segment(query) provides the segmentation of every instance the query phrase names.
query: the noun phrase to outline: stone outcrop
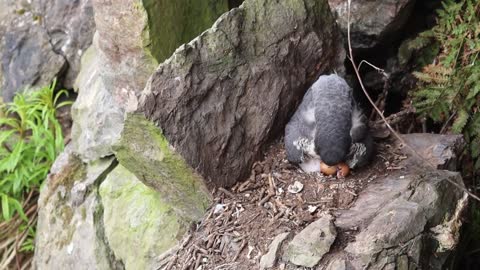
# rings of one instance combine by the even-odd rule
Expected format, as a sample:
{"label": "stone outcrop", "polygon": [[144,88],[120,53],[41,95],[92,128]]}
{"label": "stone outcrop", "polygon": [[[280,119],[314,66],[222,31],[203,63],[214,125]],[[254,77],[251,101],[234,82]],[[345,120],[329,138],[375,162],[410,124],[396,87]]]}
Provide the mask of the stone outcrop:
{"label": "stone outcrop", "polygon": [[71,149],[67,148],[65,152],[59,156],[51,169],[51,173],[40,195],[35,254],[33,265],[35,269],[114,269],[115,261],[111,255],[111,251],[106,240],[101,221],[103,214],[103,208],[97,188],[114,165],[112,158],[99,161],[93,164],[85,165],[78,158],[71,154]]}
{"label": "stone outcrop", "polygon": [[145,185],[112,158],[103,159],[86,165],[70,151],[69,147],[56,161],[39,200],[39,214],[34,265],[34,269],[157,269],[159,262],[158,256],[167,251],[178,243],[179,239],[188,228],[194,216],[189,218],[178,215],[171,205],[164,202],[161,194]]}
{"label": "stone outcrop", "polygon": [[[372,48],[380,42],[384,41],[398,33],[406,22],[415,2],[412,0],[360,0],[356,1],[351,1],[351,12],[350,14],[352,46],[354,48],[363,49]],[[344,0],[328,0],[332,11],[335,13],[337,22],[346,36],[348,24],[348,1]]]}
{"label": "stone outcrop", "polygon": [[309,225],[296,235],[288,245],[284,254],[284,260],[299,266],[310,267],[317,265],[322,258],[329,250],[336,238],[337,232],[333,222],[333,217],[330,215],[325,215]]}
{"label": "stone outcrop", "polygon": [[[240,7],[225,14],[207,31],[189,43],[182,46],[155,71],[142,94],[137,111],[144,114],[149,120],[157,124],[162,133],[177,152],[210,183],[221,186],[229,186],[246,176],[265,142],[273,136],[283,131],[283,127],[307,88],[320,74],[332,72],[343,63],[344,52],[340,38],[326,1],[290,0],[279,3],[270,0],[252,1],[247,0]],[[140,158],[132,154],[125,154],[132,159]]]}
{"label": "stone outcrop", "polygon": [[[173,46],[178,46],[188,38],[192,38],[208,27],[219,15],[227,10],[226,0],[217,2],[214,10],[206,8],[196,14],[201,14],[201,18],[184,18],[191,20],[182,28],[178,28],[179,32],[168,32],[173,24],[183,24],[178,13],[185,13],[196,11],[211,0],[195,1],[195,4],[186,4],[187,0],[177,1],[175,5],[167,1],[156,1],[122,0],[116,1],[92,0],[95,13],[95,21],[97,28],[93,44],[82,59],[82,69],[76,81],[75,88],[79,91],[79,95],[73,107],[72,114],[74,122],[72,130],[72,137],[75,151],[86,161],[92,160],[113,154],[112,145],[118,142],[123,126],[125,112],[135,110],[137,106],[136,96],[143,88],[164,54],[171,51]],[[178,16],[175,22],[168,21],[173,16]],[[176,37],[181,33],[189,33],[182,37]]]}
{"label": "stone outcrop", "polygon": [[63,86],[70,88],[80,68],[80,58],[86,48],[90,45],[95,27],[93,20],[93,11],[90,0],[72,1],[65,0],[59,1],[43,1],[35,0],[30,2],[22,1],[15,3],[8,1],[2,1],[6,11],[0,15],[0,64],[0,79],[3,98],[7,101],[11,100],[16,92],[29,88],[35,88],[48,85],[57,77]]}
{"label": "stone outcrop", "polygon": [[33,10],[41,16],[41,24],[48,34],[51,45],[54,52],[62,56],[66,61],[68,65],[64,74],[62,74],[62,85],[67,88],[72,88],[75,80],[80,70],[80,60],[87,48],[91,45],[95,29],[94,14],[91,0],[72,1],[70,0],[46,0],[38,1],[32,1]]}
{"label": "stone outcrop", "polygon": [[[442,269],[447,258],[458,244],[463,211],[467,208],[468,195],[452,185],[450,180],[463,187],[463,182],[459,173],[445,170],[435,170],[419,166],[419,160],[414,161],[417,165],[410,163],[414,159],[411,155],[406,161],[406,169],[392,173],[378,179],[359,194],[358,198],[350,209],[333,211],[335,218],[332,224],[325,223],[317,231],[338,231],[332,237],[339,243],[333,251],[328,244],[328,249],[319,256],[317,252],[325,249],[325,242],[319,240],[326,239],[329,233],[324,233],[317,237],[312,237],[301,241],[304,245],[295,245],[294,240],[305,234],[311,235],[309,227],[325,218],[321,218],[297,234],[290,243],[284,243],[285,254],[293,254],[303,258],[301,265],[331,270],[344,269]],[[462,151],[463,145],[461,137],[453,135],[410,134],[403,137],[429,160],[450,160],[449,166],[456,166],[455,158]],[[284,262],[299,263],[291,260],[291,256],[282,256]],[[288,264],[286,269],[296,269],[292,265]],[[319,241],[312,246],[315,241]]]}

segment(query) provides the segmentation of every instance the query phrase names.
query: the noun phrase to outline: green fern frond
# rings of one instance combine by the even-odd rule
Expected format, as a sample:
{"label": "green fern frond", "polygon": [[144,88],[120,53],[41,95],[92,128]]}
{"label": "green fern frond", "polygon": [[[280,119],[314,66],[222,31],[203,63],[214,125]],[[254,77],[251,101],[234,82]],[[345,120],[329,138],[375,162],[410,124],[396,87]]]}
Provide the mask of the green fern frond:
{"label": "green fern frond", "polygon": [[457,115],[454,122],[453,121],[452,130],[453,132],[459,134],[463,132],[463,130],[467,123],[469,118],[469,113],[464,110],[460,110]]}

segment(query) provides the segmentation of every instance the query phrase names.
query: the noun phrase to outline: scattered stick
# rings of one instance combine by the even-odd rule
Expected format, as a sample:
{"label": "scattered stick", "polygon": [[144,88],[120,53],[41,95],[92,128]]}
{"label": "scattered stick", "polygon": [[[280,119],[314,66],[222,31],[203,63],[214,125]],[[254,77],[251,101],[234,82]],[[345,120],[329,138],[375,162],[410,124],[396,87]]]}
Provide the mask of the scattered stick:
{"label": "scattered stick", "polygon": [[218,190],[220,191],[231,198],[235,198],[235,195],[229,191],[222,187],[219,187]]}
{"label": "scattered stick", "polygon": [[236,253],[232,260],[232,262],[235,262],[238,258],[241,253],[246,246],[247,245],[247,241],[243,240],[241,245],[239,249]]}

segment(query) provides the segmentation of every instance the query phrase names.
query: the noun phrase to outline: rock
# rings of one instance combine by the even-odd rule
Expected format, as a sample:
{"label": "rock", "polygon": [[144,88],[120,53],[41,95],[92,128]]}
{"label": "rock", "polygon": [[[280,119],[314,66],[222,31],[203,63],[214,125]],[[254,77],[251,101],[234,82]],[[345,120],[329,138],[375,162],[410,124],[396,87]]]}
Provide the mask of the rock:
{"label": "rock", "polygon": [[[349,232],[347,237],[355,239],[346,244],[342,251],[330,254],[329,260],[345,260],[347,265],[352,265],[354,269],[440,269],[444,267],[445,260],[458,244],[461,225],[461,216],[467,205],[467,194],[452,185],[449,181],[453,181],[459,185],[464,186],[459,173],[427,168],[418,165],[418,161],[409,153],[409,158],[403,162],[407,171],[397,171],[390,173],[386,177],[379,179],[362,191],[352,207],[347,210],[338,210],[334,213],[336,217],[335,224],[343,232]],[[456,158],[462,150],[463,141],[461,137],[453,135],[413,134],[403,136],[416,150],[438,166],[456,168]],[[324,262],[319,266],[324,266]]]}
{"label": "rock", "polygon": [[102,215],[102,207],[98,192],[98,185],[112,168],[112,159],[102,160],[93,164],[85,165],[72,154],[68,147],[65,152],[58,157],[52,168],[46,183],[40,194],[37,230],[35,245],[35,254],[33,263],[34,269],[113,269],[118,262],[110,255],[110,250],[104,239],[102,224],[98,222],[98,217]]}
{"label": "rock", "polygon": [[328,264],[326,270],[347,270],[345,260],[341,259],[337,259],[332,261]]}
{"label": "rock", "polygon": [[[80,92],[72,111],[74,123],[72,130],[72,139],[75,151],[86,161],[92,160],[113,154],[112,145],[118,142],[123,126],[125,112],[137,109],[136,95],[145,87],[147,80],[166,53],[192,38],[208,27],[222,12],[227,10],[226,0],[215,1],[216,5],[204,6],[212,0],[192,1],[183,0],[174,2],[166,1],[158,1],[120,0],[116,1],[92,0],[95,13],[96,33],[93,44],[82,59],[82,68],[74,87]],[[174,16],[176,21],[167,21]],[[187,12],[192,12],[196,16],[190,16]],[[175,28],[174,32],[169,32],[171,28]]]}
{"label": "rock", "polygon": [[53,51],[63,56],[68,63],[68,67],[62,81],[62,86],[71,89],[80,69],[80,60],[82,55],[91,44],[95,30],[94,14],[91,0],[79,0],[75,1],[67,0],[34,0],[32,3],[33,8],[37,14],[41,14],[41,24],[48,34],[50,42],[53,47]]}
{"label": "rock", "polygon": [[122,139],[119,144],[115,149],[116,155],[121,164],[130,169],[143,183],[160,192],[163,200],[171,205],[178,215],[188,217],[192,220],[200,220],[211,202],[211,196],[204,184],[201,177],[191,168],[186,164],[185,160],[172,149],[157,127],[152,123],[145,119],[142,114],[133,115],[126,119],[124,130],[122,132]]}
{"label": "rock", "polygon": [[[72,116],[73,120],[72,133],[72,145],[76,153],[85,161],[95,160],[112,154],[111,144],[119,138],[123,126],[124,116],[124,110],[121,105],[122,100],[127,99],[124,103],[128,103],[128,99],[134,98],[133,91],[126,91],[122,92],[123,96],[119,94],[115,96],[108,90],[109,84],[107,84],[100,74],[105,61],[101,59],[102,55],[98,50],[94,44],[87,51],[82,59],[82,68],[77,80],[77,86],[79,90],[79,94],[75,102],[72,107]],[[94,43],[97,44],[98,34],[94,39]]]}
{"label": "rock", "polygon": [[[396,262],[400,255],[408,255],[410,265],[425,265],[429,269],[438,269],[448,255],[445,248],[452,252],[454,244],[443,245],[442,253],[435,251],[435,247],[441,245],[442,241],[437,239],[453,238],[453,243],[458,243],[459,224],[460,220],[459,215],[466,205],[466,194],[452,186],[446,179],[454,181],[461,184],[461,177],[456,173],[444,171],[434,172],[423,172],[417,171],[402,178],[391,176],[386,181],[369,187],[360,195],[353,208],[340,214],[335,224],[345,230],[359,229],[354,242],[349,243],[345,249],[348,255],[349,262],[360,269],[370,264],[370,269],[382,268],[388,262]],[[431,228],[444,227],[448,229],[438,234],[443,235],[436,239],[431,237]],[[390,189],[396,196],[375,196],[379,189]],[[376,200],[379,207],[372,207],[371,201]],[[434,255],[427,257],[419,256],[425,252]],[[419,243],[421,248],[416,248]]]}
{"label": "rock", "polygon": [[148,15],[151,34],[151,48],[152,54],[157,60],[160,63],[171,56],[174,51],[182,44],[190,41],[213,24],[217,20],[219,16],[226,12],[234,6],[238,6],[240,3],[235,3],[243,0],[199,0],[195,1],[187,0],[177,0],[174,2],[167,0],[142,0]]}
{"label": "rock", "polygon": [[260,269],[265,269],[273,267],[277,258],[278,251],[281,246],[283,242],[290,234],[289,232],[285,232],[287,233],[283,233],[276,236],[271,243],[268,248],[268,252],[260,258]]}
{"label": "rock", "polygon": [[124,264],[126,269],[159,269],[158,257],[176,245],[179,239],[188,229],[193,218],[178,216],[172,206],[164,202],[161,194],[146,186],[127,170],[119,164],[105,179],[100,186],[99,191],[104,210],[103,217],[103,222],[105,233],[105,238],[116,258]]}
{"label": "rock", "polygon": [[313,267],[319,263],[324,254],[328,252],[336,237],[337,233],[333,221],[333,217],[330,215],[325,215],[309,225],[295,236],[288,246],[283,256],[283,259],[299,266],[309,267]]}
{"label": "rock", "polygon": [[[411,13],[415,1],[411,0],[360,0],[351,2],[351,31],[352,47],[358,49],[366,49],[371,48],[378,44],[391,38],[401,30]],[[347,32],[348,22],[347,18],[348,12],[348,8],[347,1],[341,0],[328,0],[330,7],[335,14],[337,22],[346,36]]]}
{"label": "rock", "polygon": [[44,28],[39,25],[38,18],[33,15],[32,12],[26,12],[22,15],[18,15],[10,23],[2,40],[0,47],[1,67],[2,71],[1,74],[3,78],[2,95],[5,101],[11,101],[16,92],[32,87],[40,87],[49,85],[66,67],[65,59],[60,55],[54,52],[50,42],[50,38]]}
{"label": "rock", "polygon": [[63,87],[71,88],[74,80],[80,68],[80,58],[85,49],[90,45],[95,27],[93,20],[93,10],[89,0],[70,1],[66,0],[56,1],[42,1],[38,0],[28,1],[19,1],[15,4],[10,1],[4,0],[2,4],[8,7],[5,12],[0,14],[0,33],[2,38],[0,48],[1,69],[0,74],[0,82],[2,82],[2,95],[6,101],[11,101],[16,92],[29,88],[36,88],[49,85],[56,77],[60,82]]}
{"label": "rock", "polygon": [[176,206],[166,203],[162,195],[142,183],[130,172],[110,158],[87,164],[83,163],[71,153],[71,147],[68,148],[55,163],[40,196],[39,203],[39,214],[34,262],[34,268],[41,269],[158,269],[160,256],[176,246],[180,238],[198,217],[187,213],[177,211]]}
{"label": "rock", "polygon": [[142,113],[151,121],[157,124],[173,148],[210,183],[220,186],[229,186],[246,176],[264,143],[283,130],[284,125],[307,88],[320,74],[330,72],[344,64],[344,50],[326,1],[300,0],[285,1],[280,4],[271,0],[254,1],[247,0],[239,7],[223,15],[211,28],[189,43],[182,46],[168,59],[160,65],[149,81],[141,96],[138,112]]}
{"label": "rock", "polygon": [[[440,169],[453,171],[457,170],[460,155],[465,146],[465,142],[462,135],[436,135],[424,133],[416,133],[403,135],[402,137],[408,145],[412,146],[421,156],[429,161],[433,165]],[[422,162],[406,147],[404,147],[406,152],[412,157],[405,161],[405,166],[413,166]]]}

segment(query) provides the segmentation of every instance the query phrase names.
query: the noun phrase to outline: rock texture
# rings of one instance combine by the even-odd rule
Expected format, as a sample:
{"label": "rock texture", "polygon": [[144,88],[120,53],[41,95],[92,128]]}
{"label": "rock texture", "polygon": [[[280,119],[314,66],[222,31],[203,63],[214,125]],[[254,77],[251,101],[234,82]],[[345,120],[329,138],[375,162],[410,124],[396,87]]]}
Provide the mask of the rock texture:
{"label": "rock texture", "polygon": [[[351,29],[352,47],[365,49],[374,47],[380,42],[390,38],[402,28],[409,16],[415,2],[414,0],[360,0],[356,1],[351,1]],[[346,36],[348,23],[347,17],[348,13],[348,5],[346,0],[328,0],[331,8],[336,15],[336,20]]]}
{"label": "rock texture", "polygon": [[[451,181],[463,186],[463,182],[459,173],[443,170],[434,170],[419,166],[419,161],[410,156],[407,160],[405,171],[397,171],[377,180],[360,193],[358,198],[350,209],[333,211],[335,219],[323,217],[308,226],[300,232],[288,243],[283,244],[286,248],[282,258],[284,262],[292,262],[286,265],[286,269],[295,269],[297,265],[333,270],[342,269],[443,269],[446,260],[458,243],[462,221],[462,213],[466,209],[468,200],[467,194],[452,185]],[[410,134],[403,137],[426,157],[440,165],[449,160],[449,165],[455,167],[455,158],[462,150],[462,138],[454,135]],[[337,243],[334,251],[329,247],[335,238]]]}
{"label": "rock texture", "polygon": [[[371,186],[361,195],[352,208],[344,212],[340,212],[335,224],[343,230],[352,231],[358,230],[354,242],[349,243],[344,250],[345,254],[348,258],[347,262],[353,265],[358,269],[381,269],[389,265],[398,267],[406,262],[409,268],[414,267],[422,269],[440,269],[449,254],[444,251],[451,251],[453,247],[451,243],[446,246],[438,238],[451,238],[453,243],[458,243],[460,218],[459,214],[466,207],[467,195],[449,183],[447,179],[454,181],[461,185],[461,178],[458,173],[444,171],[432,172],[413,171],[406,175],[397,174],[390,176],[379,183]],[[446,227],[451,229],[440,232],[441,236],[434,236],[431,230],[437,227]],[[457,224],[450,228],[450,223]]]}
{"label": "rock texture", "polygon": [[48,85],[56,78],[60,79],[64,87],[71,87],[80,67],[79,60],[84,50],[90,45],[95,27],[93,20],[93,11],[89,0],[73,1],[45,1],[36,0],[32,1],[20,1],[16,3],[3,2],[8,8],[2,15],[0,26],[1,41],[0,46],[0,58],[1,64],[0,79],[3,98],[7,101],[11,100],[16,92],[30,87],[34,88]]}
{"label": "rock texture", "polygon": [[1,65],[3,80],[2,91],[2,95],[5,101],[11,101],[17,91],[21,91],[30,87],[37,87],[49,85],[66,67],[65,59],[60,55],[54,52],[50,42],[50,38],[44,28],[39,25],[38,19],[34,18],[32,12],[27,12],[20,16],[15,18],[12,22],[2,39],[2,44],[0,49],[1,55]]}
{"label": "rock texture", "polygon": [[[416,133],[414,134],[407,134],[402,136],[406,143],[416,149],[421,156],[439,169],[445,170],[456,171],[459,164],[459,162],[461,151],[465,146],[465,142],[462,135],[440,135],[432,136],[431,134],[421,133]],[[408,153],[413,157],[405,161],[405,166],[414,166],[421,163],[418,157],[414,156],[409,149],[405,147],[404,151]]]}
{"label": "rock texture", "polygon": [[74,123],[72,129],[72,142],[75,150],[84,161],[94,160],[112,154],[112,144],[118,140],[123,127],[124,113],[135,101],[135,93],[141,90],[157,63],[147,47],[149,42],[148,21],[147,14],[140,1],[132,0],[110,1],[94,0],[95,20],[97,28],[93,44],[82,59],[82,69],[78,77],[76,84],[79,94],[77,99],[72,108],[72,116]]}
{"label": "rock texture", "polygon": [[200,220],[210,203],[211,197],[209,192],[206,188],[201,177],[190,167],[186,163],[184,159],[180,156],[170,147],[169,143],[154,124],[145,119],[143,115],[132,115],[126,120],[124,129],[122,132],[122,140],[116,148],[116,156],[120,163],[126,167],[147,185],[160,192],[162,199],[173,207],[173,211],[187,220]]}
{"label": "rock texture", "polygon": [[182,218],[178,218],[172,206],[164,203],[161,194],[146,186],[127,170],[119,164],[106,178],[99,187],[99,192],[103,206],[103,221],[105,237],[116,259],[122,262],[126,269],[158,269],[158,257],[177,244],[178,240],[190,226],[190,222]]}
{"label": "rock texture", "polygon": [[195,169],[210,182],[220,186],[229,186],[246,175],[264,143],[275,134],[282,132],[285,123],[305,91],[320,74],[331,72],[343,61],[344,51],[326,1],[292,0],[279,2],[271,0],[255,1],[247,0],[239,7],[222,16],[213,27],[191,42],[181,47],[156,70],[142,94],[138,111],[144,113],[147,118],[158,125],[169,142],[186,160],[189,165]]}
{"label": "rock texture", "polygon": [[287,247],[283,259],[299,266],[310,267],[314,267],[330,249],[331,246],[336,238],[337,233],[333,221],[333,217],[330,215],[325,215],[309,225],[294,237]]}
{"label": "rock texture", "polygon": [[[82,59],[82,69],[74,87],[80,92],[72,111],[74,123],[72,131],[72,135],[75,151],[80,154],[84,161],[92,160],[112,154],[112,145],[118,142],[123,126],[125,112],[135,110],[137,106],[136,96],[145,86],[146,82],[166,53],[171,51],[182,43],[188,41],[205,29],[223,12],[228,10],[225,1],[216,1],[217,5],[210,9],[206,8],[206,3],[211,3],[211,0],[191,1],[184,0],[175,2],[159,1],[124,0],[113,1],[99,0],[92,0],[95,13],[95,21],[97,29],[93,44]],[[203,16],[191,18],[186,15],[189,11]],[[175,22],[167,21],[177,15]],[[170,31],[174,23],[176,31]],[[205,7],[202,11],[198,11],[199,7]],[[182,23],[182,18],[189,21]],[[184,37],[177,37],[183,32]]]}
{"label": "rock texture", "polygon": [[[73,107],[74,126],[72,132],[72,141],[68,148],[57,160],[44,188],[41,192],[37,246],[34,262],[37,269],[157,269],[160,255],[174,247],[185,232],[202,217],[211,200],[210,195],[201,179],[170,146],[158,129],[149,121],[136,121],[144,127],[151,125],[152,129],[143,130],[145,140],[141,140],[135,134],[142,131],[125,128],[124,132],[135,135],[135,141],[126,143],[128,147],[142,152],[143,161],[142,166],[128,170],[113,159],[113,144],[117,142],[123,129],[124,113],[138,108],[136,95],[142,88],[157,65],[157,60],[152,54],[151,30],[162,25],[162,19],[149,20],[149,12],[155,15],[155,10],[148,10],[145,1],[133,0],[106,1],[93,0],[97,30],[92,46],[83,53],[80,72],[77,78],[75,87],[80,93]],[[62,33],[70,28],[81,27],[75,22],[58,24],[50,16],[45,22],[46,27],[55,38],[52,48],[60,49],[68,61],[77,62],[76,54],[80,51],[68,46],[76,40],[68,40]],[[66,2],[64,8],[76,13],[72,5],[83,7],[78,1]],[[123,150],[120,145],[117,149],[118,159],[124,161]],[[153,179],[164,181],[162,183],[147,181]],[[48,1],[39,6],[47,9]],[[57,14],[54,7],[50,14]]]}
{"label": "rock texture", "polygon": [[41,14],[41,24],[48,34],[51,45],[54,52],[62,56],[66,61],[68,65],[62,81],[62,85],[67,88],[72,88],[75,80],[80,70],[80,59],[87,48],[91,45],[95,29],[94,14],[91,0],[79,0],[75,1],[67,0],[34,0],[32,3],[33,8],[37,14]]}
{"label": "rock texture", "polygon": [[162,195],[141,182],[131,173],[111,158],[85,164],[73,154],[70,148],[58,158],[53,167],[39,200],[39,213],[34,264],[34,269],[158,269],[160,255],[174,247],[190,225],[193,217],[180,216],[170,204],[164,202]]}
{"label": "rock texture", "polygon": [[98,192],[98,186],[112,167],[112,159],[103,160],[90,165],[85,165],[67,149],[56,161],[52,168],[51,173],[41,193],[39,201],[39,207],[35,255],[33,266],[37,269],[113,269],[117,263],[110,254],[111,252],[105,239],[102,225],[99,221],[103,214],[102,206]]}
{"label": "rock texture", "polygon": [[264,255],[261,257],[260,264],[260,269],[265,269],[273,267],[275,264],[279,250],[283,242],[290,234],[291,233],[287,232],[276,236],[273,240],[269,246],[268,252]]}

